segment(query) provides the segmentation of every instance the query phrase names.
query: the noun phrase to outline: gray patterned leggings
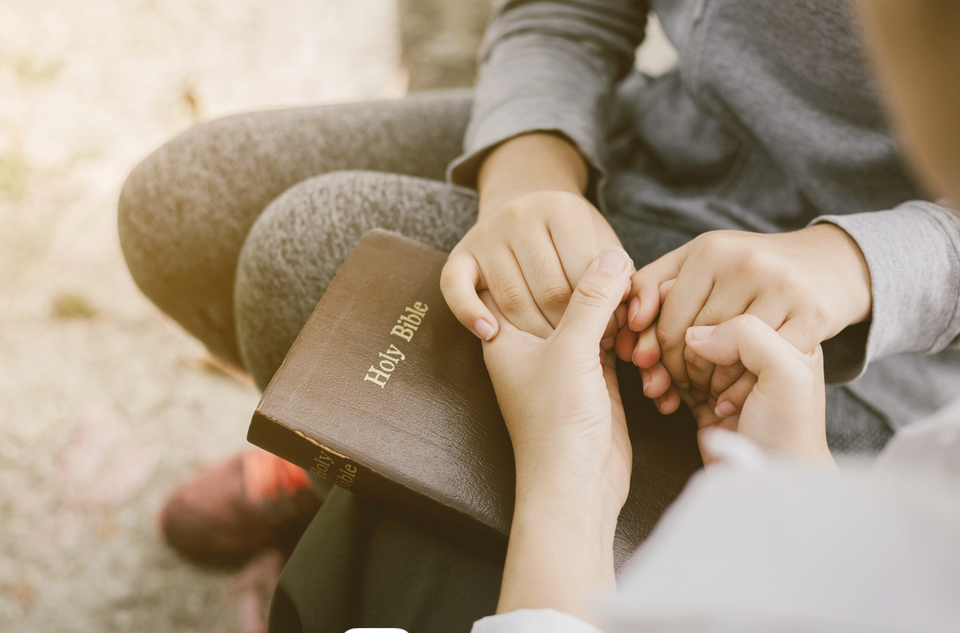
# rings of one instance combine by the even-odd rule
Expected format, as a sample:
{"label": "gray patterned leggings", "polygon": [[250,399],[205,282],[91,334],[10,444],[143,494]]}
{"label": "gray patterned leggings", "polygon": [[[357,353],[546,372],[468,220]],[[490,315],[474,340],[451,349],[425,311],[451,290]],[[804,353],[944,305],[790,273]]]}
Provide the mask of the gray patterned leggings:
{"label": "gray patterned leggings", "polygon": [[[459,154],[471,104],[469,92],[449,92],[409,97],[401,100],[304,108],[242,114],[198,125],[164,145],[134,169],[123,187],[118,211],[121,245],[133,278],[146,295],[217,355],[251,372],[261,389],[268,382],[322,294],[361,235],[374,227],[386,228],[441,249],[450,250],[475,221],[476,197],[443,183],[444,167]],[[883,416],[843,387],[827,388],[828,439],[835,450],[874,452],[893,434]],[[632,218],[628,210],[614,209],[608,218],[637,265],[642,265],[692,239],[692,235]]]}

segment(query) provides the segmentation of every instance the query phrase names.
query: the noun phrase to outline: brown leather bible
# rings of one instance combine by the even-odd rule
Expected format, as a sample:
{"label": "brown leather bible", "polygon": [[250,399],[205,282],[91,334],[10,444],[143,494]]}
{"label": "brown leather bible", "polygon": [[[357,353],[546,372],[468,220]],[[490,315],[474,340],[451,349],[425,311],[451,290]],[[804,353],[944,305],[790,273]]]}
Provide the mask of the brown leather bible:
{"label": "brown leather bible", "polygon": [[[484,362],[480,341],[457,321],[442,297],[438,283],[447,254],[381,229],[364,235],[322,298],[262,396],[249,428],[247,440],[436,534],[478,551],[502,557],[513,512],[515,474],[512,448]],[[614,552],[618,569],[651,531],[660,516],[702,464],[696,444],[694,423],[690,415],[661,416],[642,394],[637,368],[621,363],[618,372],[634,455],[630,496],[619,518]]]}

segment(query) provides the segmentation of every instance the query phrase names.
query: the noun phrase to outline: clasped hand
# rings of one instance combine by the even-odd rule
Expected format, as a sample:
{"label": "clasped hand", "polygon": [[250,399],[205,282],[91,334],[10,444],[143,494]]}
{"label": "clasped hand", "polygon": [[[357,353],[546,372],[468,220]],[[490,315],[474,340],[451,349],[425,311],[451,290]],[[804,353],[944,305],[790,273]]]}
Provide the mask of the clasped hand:
{"label": "clasped hand", "polygon": [[[617,517],[629,491],[632,456],[610,342],[602,343],[607,321],[630,292],[630,260],[620,248],[610,248],[595,258],[582,276],[557,327],[545,339],[521,330],[505,319],[489,292],[480,293],[484,304],[501,323],[499,335],[483,344],[485,359],[515,451],[517,480],[516,500],[498,613],[519,609],[552,608],[590,620],[590,597],[613,584],[613,538]],[[825,437],[822,361],[819,345],[811,355],[801,353],[755,316],[744,315],[718,326],[690,327],[685,336],[687,344],[702,358],[724,366],[739,362],[760,379],[744,403],[742,415],[723,419],[715,424],[743,433],[768,451],[798,457],[830,460]]]}
{"label": "clasped hand", "polygon": [[[576,149],[560,137],[535,132],[511,139],[496,148],[485,160],[478,176],[479,205],[477,222],[452,251],[442,273],[441,286],[446,302],[461,323],[483,340],[491,340],[497,336],[502,322],[508,322],[521,330],[546,338],[558,324],[577,283],[597,254],[606,247],[620,246],[619,239],[604,217],[584,196],[589,171]],[[478,297],[481,291],[488,291],[499,309],[497,319]],[[606,337],[615,337],[620,323],[610,321]]]}
{"label": "clasped hand", "polygon": [[716,325],[742,315],[754,315],[804,354],[850,325],[868,319],[871,308],[870,274],[860,249],[849,235],[835,225],[823,224],[784,234],[759,234],[736,231],[717,231],[706,233],[639,270],[634,276],[627,318],[628,326],[620,330],[616,346],[619,357],[640,367],[644,393],[654,400],[662,413],[672,413],[680,405],[680,391],[686,391],[694,402],[707,403],[715,418],[739,414],[757,378],[740,363],[717,364],[699,354],[686,338],[689,327]]}
{"label": "clasped hand", "polygon": [[[606,246],[619,246],[619,240],[603,216],[580,194],[554,190],[527,192],[482,213],[478,221],[451,252],[441,278],[441,288],[448,304],[461,323],[486,341],[496,336],[501,322],[508,322],[524,331],[546,338],[559,323],[576,284],[593,258]],[[477,292],[486,290],[491,294],[499,309],[496,319],[480,300]],[[611,323],[606,335],[613,336],[617,333],[617,323]]]}
{"label": "clasped hand", "polygon": [[[626,497],[630,473],[631,455],[612,351],[602,341],[608,319],[632,290],[629,280],[630,260],[621,248],[609,248],[595,258],[577,285],[563,317],[549,337],[543,338],[521,330],[504,319],[498,337],[484,344],[484,356],[515,451],[518,485],[565,472],[596,484],[595,491],[619,509]],[[692,326],[683,333],[686,346],[701,359],[721,367],[740,365],[757,378],[738,416],[716,417],[704,402],[693,409],[696,416],[705,422],[701,430],[714,426],[740,432],[771,453],[806,459],[829,458],[825,437],[822,350],[816,343],[808,354],[803,353],[755,315],[741,315],[717,326]],[[483,292],[483,301],[496,317],[503,317],[490,293]]]}

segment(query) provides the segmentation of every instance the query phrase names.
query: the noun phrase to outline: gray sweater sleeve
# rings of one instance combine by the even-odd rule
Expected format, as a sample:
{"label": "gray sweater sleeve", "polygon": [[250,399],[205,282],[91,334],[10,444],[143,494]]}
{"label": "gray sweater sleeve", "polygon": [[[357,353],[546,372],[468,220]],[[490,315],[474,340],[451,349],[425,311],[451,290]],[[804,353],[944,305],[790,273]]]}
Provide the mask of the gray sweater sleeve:
{"label": "gray sweater sleeve", "polygon": [[448,167],[448,180],[457,185],[475,187],[476,173],[485,154],[498,144],[520,134],[536,131],[557,132],[572,141],[593,171],[593,182],[604,173],[603,142],[607,104],[612,96],[614,84],[632,68],[635,50],[643,38],[648,7],[646,0],[506,0],[489,26],[480,53],[480,67],[471,121],[464,140],[464,153]]}
{"label": "gray sweater sleeve", "polygon": [[872,286],[872,316],[862,354],[852,354],[836,371],[835,379],[847,381],[859,376],[869,362],[900,353],[932,354],[950,347],[960,349],[960,213],[944,206],[924,201],[910,201],[888,211],[825,216],[815,219],[814,223],[829,222],[845,230],[860,246],[869,268]]}

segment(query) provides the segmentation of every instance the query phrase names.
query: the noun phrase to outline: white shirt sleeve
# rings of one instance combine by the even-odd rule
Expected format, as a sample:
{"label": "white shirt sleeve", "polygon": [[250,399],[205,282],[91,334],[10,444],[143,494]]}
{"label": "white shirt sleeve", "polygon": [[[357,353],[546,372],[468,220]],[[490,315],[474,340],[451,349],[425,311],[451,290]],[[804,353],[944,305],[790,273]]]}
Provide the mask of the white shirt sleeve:
{"label": "white shirt sleeve", "polygon": [[486,617],[474,623],[471,633],[602,633],[598,628],[576,617],[550,609],[520,609],[512,612]]}
{"label": "white shirt sleeve", "polygon": [[[870,631],[952,633],[960,630],[960,493],[960,403],[960,399],[926,421],[901,430],[874,464],[846,465],[840,473],[760,457],[737,436],[718,435],[712,449],[727,456],[726,465],[696,475],[619,578],[617,595],[599,601],[607,633],[737,633],[777,630],[817,633],[848,633],[852,630]],[[485,618],[474,624],[473,633],[600,633],[600,629],[565,613],[543,609],[523,610]]]}
{"label": "white shirt sleeve", "polygon": [[696,475],[619,578],[617,595],[604,605],[607,632],[701,633],[782,630],[824,633],[867,631],[950,633],[960,630],[960,453],[960,399],[939,414],[900,432],[874,464],[848,464],[836,473],[785,462],[733,467],[721,466]]}

